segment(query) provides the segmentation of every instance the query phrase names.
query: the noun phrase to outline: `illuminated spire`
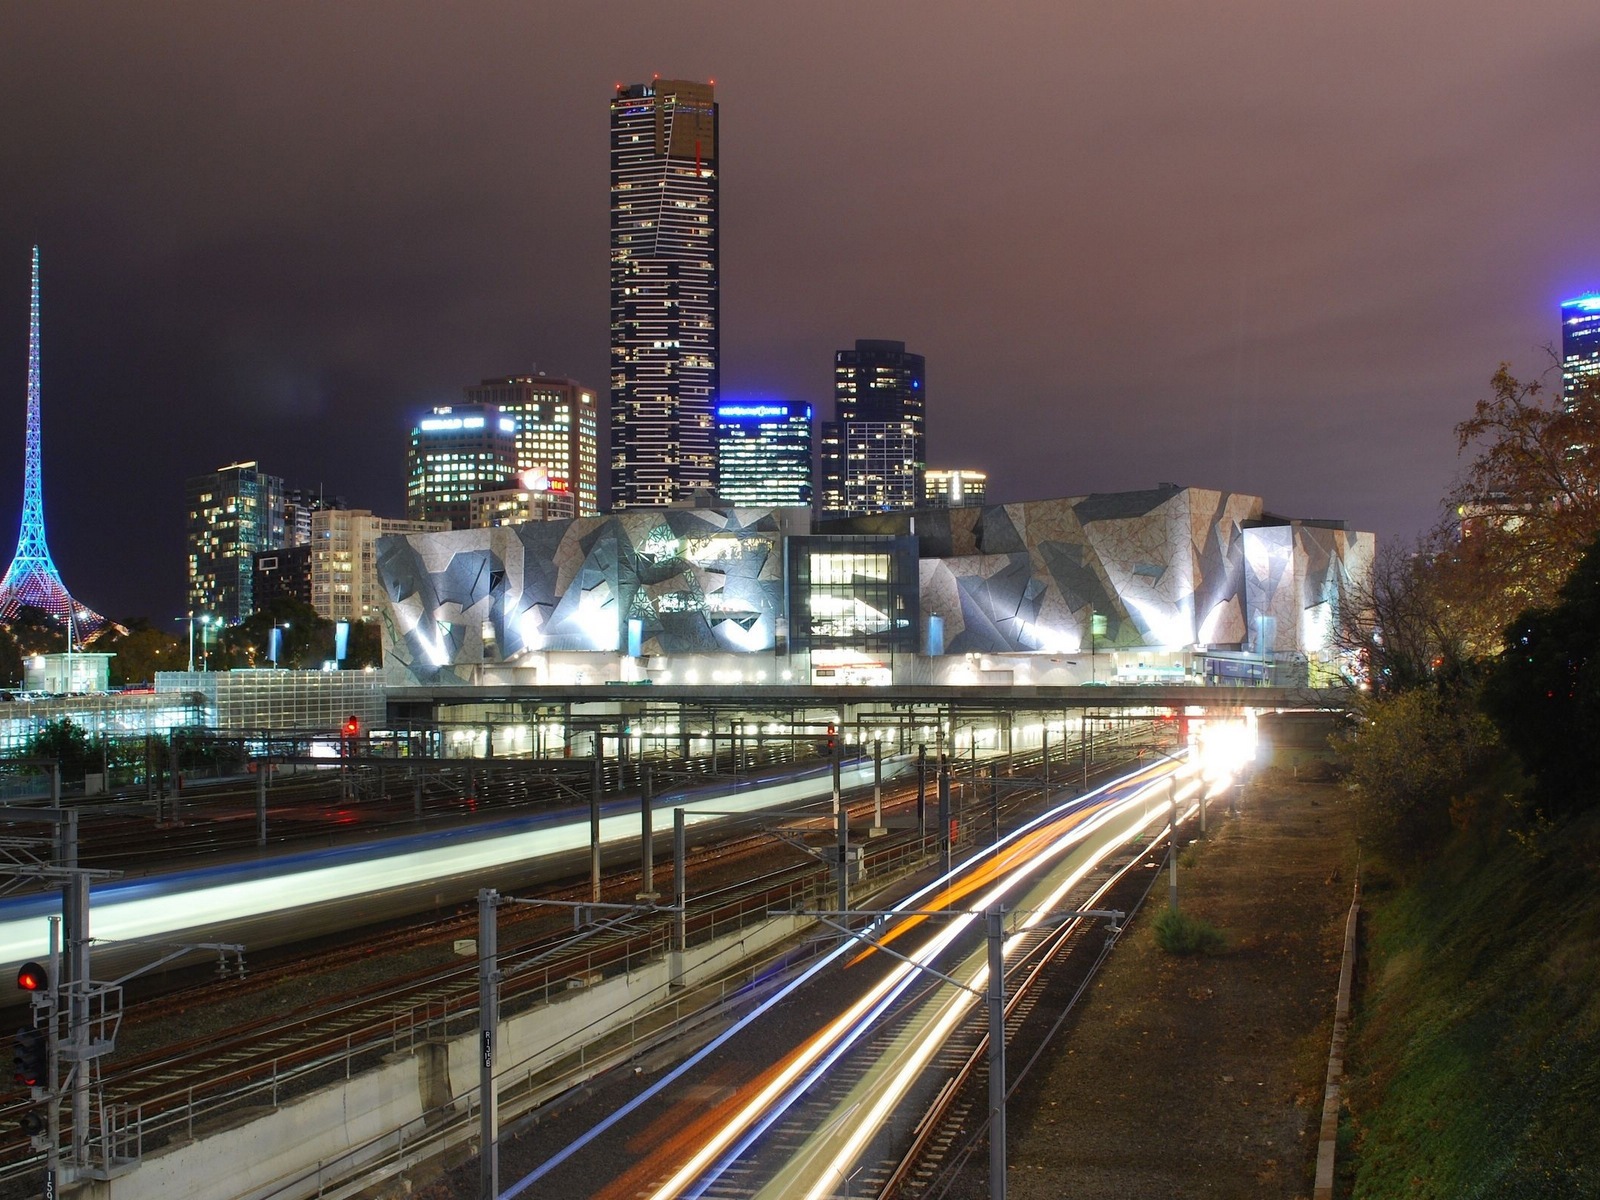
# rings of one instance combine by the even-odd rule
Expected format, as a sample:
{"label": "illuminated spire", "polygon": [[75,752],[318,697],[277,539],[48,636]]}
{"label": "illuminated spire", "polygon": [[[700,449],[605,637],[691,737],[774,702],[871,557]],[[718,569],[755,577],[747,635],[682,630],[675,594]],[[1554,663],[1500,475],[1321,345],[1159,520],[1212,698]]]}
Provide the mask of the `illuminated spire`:
{"label": "illuminated spire", "polygon": [[106,619],[73,599],[63,583],[47,545],[43,511],[40,382],[40,354],[39,249],[34,246],[32,258],[32,286],[30,312],[24,493],[19,536],[15,555],[0,585],[0,620],[13,620],[23,606],[33,606],[47,611],[69,628],[69,636],[75,641],[99,631]]}

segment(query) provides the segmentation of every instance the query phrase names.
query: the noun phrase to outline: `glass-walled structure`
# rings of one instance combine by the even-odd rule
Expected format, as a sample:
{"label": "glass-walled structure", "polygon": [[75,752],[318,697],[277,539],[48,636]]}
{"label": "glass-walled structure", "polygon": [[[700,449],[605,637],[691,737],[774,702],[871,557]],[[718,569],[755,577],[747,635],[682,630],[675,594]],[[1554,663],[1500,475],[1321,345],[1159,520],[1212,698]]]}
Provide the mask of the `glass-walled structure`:
{"label": "glass-walled structure", "polygon": [[787,538],[787,571],[790,657],[807,657],[814,682],[888,683],[893,677],[895,655],[913,655],[917,649],[918,563],[916,538],[837,535]]}

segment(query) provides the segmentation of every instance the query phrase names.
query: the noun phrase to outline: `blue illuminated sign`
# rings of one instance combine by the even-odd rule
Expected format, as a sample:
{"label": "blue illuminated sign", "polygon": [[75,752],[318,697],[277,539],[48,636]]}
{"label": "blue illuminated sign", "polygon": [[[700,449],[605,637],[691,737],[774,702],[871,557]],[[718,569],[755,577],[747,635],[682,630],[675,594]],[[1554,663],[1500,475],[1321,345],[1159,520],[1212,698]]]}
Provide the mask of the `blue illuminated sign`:
{"label": "blue illuminated sign", "polygon": [[1561,307],[1565,309],[1576,308],[1588,313],[1595,313],[1600,312],[1600,293],[1587,293],[1581,296],[1563,302]]}
{"label": "blue illuminated sign", "polygon": [[787,404],[730,404],[720,404],[716,409],[718,418],[732,420],[753,420],[777,418],[788,418],[791,413],[791,406]]}

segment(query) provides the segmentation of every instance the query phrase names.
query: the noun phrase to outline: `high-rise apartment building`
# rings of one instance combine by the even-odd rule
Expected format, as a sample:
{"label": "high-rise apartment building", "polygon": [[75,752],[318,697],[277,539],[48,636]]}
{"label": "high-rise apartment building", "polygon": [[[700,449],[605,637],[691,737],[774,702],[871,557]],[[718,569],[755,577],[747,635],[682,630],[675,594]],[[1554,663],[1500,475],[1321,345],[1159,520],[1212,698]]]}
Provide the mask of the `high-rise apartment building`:
{"label": "high-rise apartment building", "polygon": [[286,547],[297,547],[309,545],[311,537],[311,519],[313,513],[327,509],[342,509],[347,506],[343,496],[326,497],[320,489],[285,487],[283,493],[283,512],[284,534],[282,545]]}
{"label": "high-rise apartment building", "polygon": [[716,452],[713,410],[719,387],[718,110],[711,84],[659,79],[652,83],[618,87],[610,108],[611,300],[611,506],[615,509],[664,506],[716,483]]}
{"label": "high-rise apartment building", "polygon": [[407,464],[407,518],[414,521],[444,521],[457,530],[470,527],[470,497],[477,492],[505,487],[516,473],[516,419],[491,404],[464,404],[436,407],[412,429]]}
{"label": "high-rise apartment building", "polygon": [[922,355],[907,353],[903,341],[857,340],[854,350],[838,351],[835,366],[835,420],[823,424],[821,453],[822,509],[832,515],[858,515],[915,508],[922,502],[926,459],[925,408],[925,361]]}
{"label": "high-rise apartment building", "polygon": [[929,507],[959,507],[985,504],[988,476],[982,471],[966,469],[944,469],[928,468],[925,473],[923,504]]}
{"label": "high-rise apartment building", "polygon": [[365,509],[328,509],[312,514],[310,604],[323,619],[357,621],[375,617],[385,604],[385,595],[377,572],[375,542],[380,536],[449,530],[449,521],[403,520],[378,517]]}
{"label": "high-rise apartment building", "polygon": [[1583,387],[1600,387],[1600,294],[1590,292],[1561,304],[1562,334],[1562,385],[1564,402],[1570,404]]}
{"label": "high-rise apartment building", "polygon": [[716,492],[723,503],[743,507],[810,507],[813,495],[813,411],[811,405],[765,400],[757,402],[722,402],[716,406],[719,484]]}
{"label": "high-rise apartment building", "polygon": [[189,615],[207,615],[230,625],[250,616],[255,607],[253,580],[255,553],[284,545],[283,480],[260,471],[255,461],[228,464],[214,472],[190,477],[186,482],[186,527]]}
{"label": "high-rise apartment building", "polygon": [[486,380],[463,390],[468,404],[491,404],[516,420],[515,444],[516,448],[515,474],[520,477],[530,471],[541,471],[551,491],[570,493],[579,516],[599,513],[598,462],[598,418],[595,392],[574,380],[535,375]]}

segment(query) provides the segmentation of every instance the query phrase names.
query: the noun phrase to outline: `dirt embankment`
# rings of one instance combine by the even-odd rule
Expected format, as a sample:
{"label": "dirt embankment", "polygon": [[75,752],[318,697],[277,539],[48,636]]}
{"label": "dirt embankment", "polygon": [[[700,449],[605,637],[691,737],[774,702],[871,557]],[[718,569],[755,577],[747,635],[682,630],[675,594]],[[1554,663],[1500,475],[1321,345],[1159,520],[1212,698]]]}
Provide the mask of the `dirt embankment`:
{"label": "dirt embankment", "polygon": [[[1180,906],[1226,931],[1229,947],[1216,958],[1174,958],[1156,948],[1150,923],[1168,896],[1164,878],[1054,1046],[1014,1096],[1011,1104],[1009,1193],[1014,1200],[1140,1200],[1144,1198],[1309,1197],[1345,915],[1351,900],[1355,851],[1348,805],[1337,787],[1265,776],[1254,784],[1234,819],[1212,808],[1209,837],[1180,857]],[[986,1164],[975,1161],[955,1195],[981,1197]]]}

